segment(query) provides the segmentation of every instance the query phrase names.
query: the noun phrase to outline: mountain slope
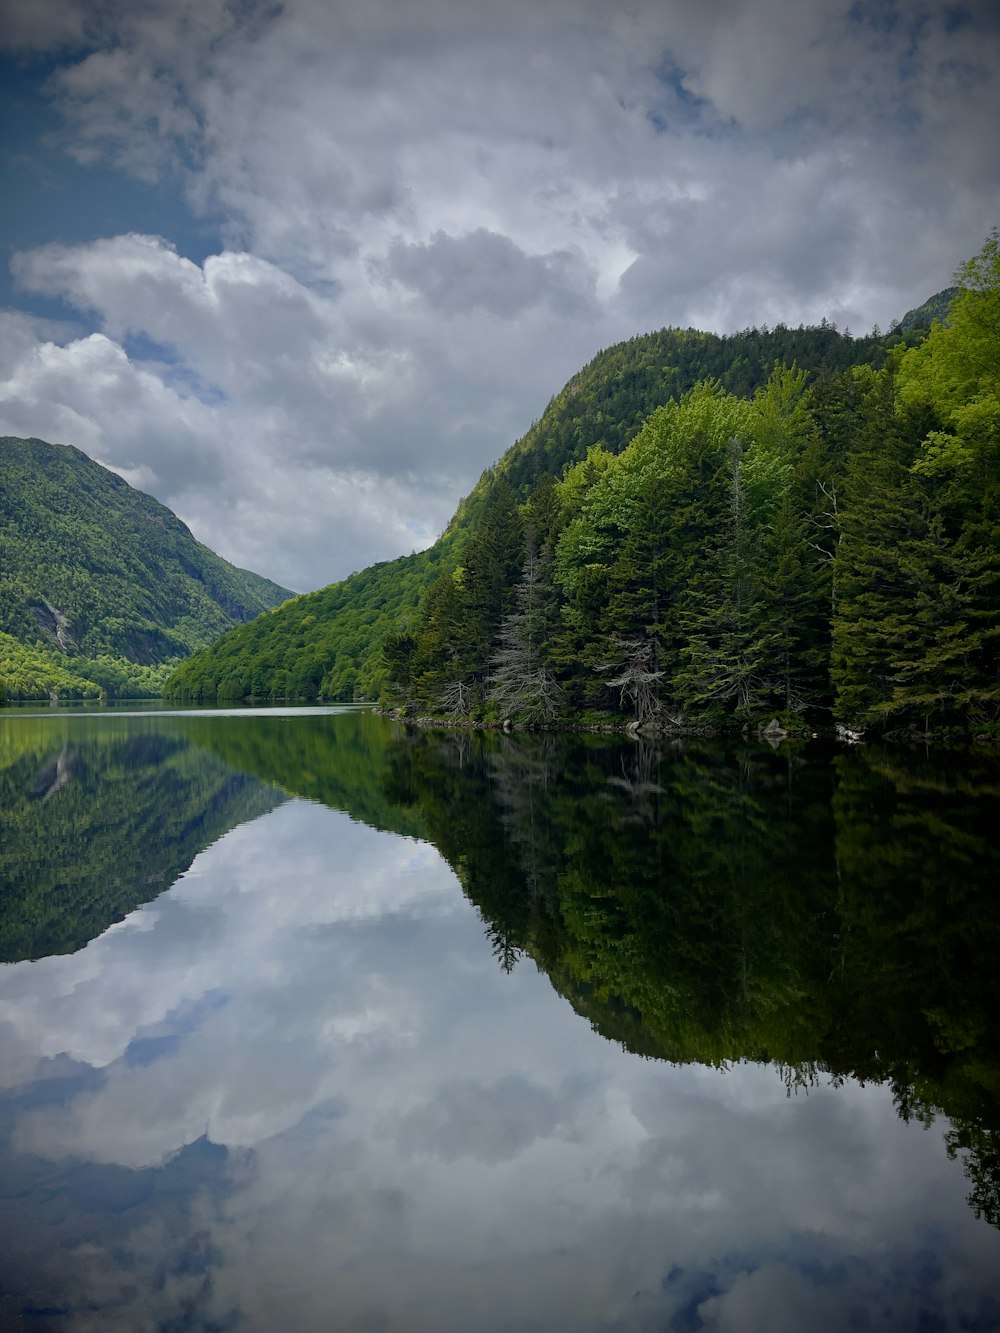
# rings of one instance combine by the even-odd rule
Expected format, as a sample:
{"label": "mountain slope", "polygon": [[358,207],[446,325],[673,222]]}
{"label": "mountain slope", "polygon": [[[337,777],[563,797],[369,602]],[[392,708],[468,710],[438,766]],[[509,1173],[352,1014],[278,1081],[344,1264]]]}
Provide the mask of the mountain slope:
{"label": "mountain slope", "polygon": [[[540,420],[483,476],[487,484],[502,476],[523,500],[542,474],[558,477],[567,466],[583,459],[591,445],[598,445],[614,454],[622,452],[655,408],[680,397],[700,381],[717,380],[725,391],[739,397],[749,397],[766,382],[775,364],[795,365],[815,376],[828,375],[859,364],[883,365],[887,347],[900,339],[873,336],[855,339],[826,324],[816,327],[750,329],[728,335],[670,328],[635,337],[601,351],[554,396]],[[460,506],[454,522],[461,525],[479,506],[482,484]]]}
{"label": "mountain slope", "polygon": [[425,593],[441,573],[457,568],[470,533],[475,531],[499,483],[506,483],[523,500],[545,475],[558,476],[597,443],[613,453],[623,451],[652,411],[707,378],[717,378],[730,393],[751,394],[766,381],[776,361],[794,362],[815,377],[864,363],[880,366],[897,336],[854,339],[826,325],[814,328],[748,330],[729,336],[670,328],[637,337],[603,350],[568,382],[533,426],[486,472],[460,507],[443,537],[427,551],[365,569],[336,584],[298,598],[257,622],[235,628],[212,646],[182,663],[165,688],[171,697],[204,701],[248,696],[358,698],[376,696],[383,681],[381,646],[388,633],[409,628]]}
{"label": "mountain slope", "polygon": [[386,640],[382,655],[391,684],[382,700],[420,716],[439,715],[499,726],[593,723],[700,730],[774,725],[800,730],[836,720],[853,731],[989,733],[1000,721],[1000,527],[1000,384],[1000,234],[993,233],[981,255],[962,268],[947,320],[903,340],[882,369],[861,365],[808,382],[804,370],[778,366],[754,396],[730,393],[716,376],[651,412],[624,451],[595,445],[557,481],[539,482],[521,505],[509,456],[496,469],[462,553],[462,569],[432,586],[416,624]]}
{"label": "mountain slope", "polygon": [[0,438],[0,623],[2,674],[10,695],[38,694],[34,687],[26,691],[17,664],[30,654],[79,679],[114,689],[115,663],[119,674],[149,683],[149,670],[175,661],[289,597],[289,591],[251,572],[234,567],[194,539],[187,527],[168,509],[72,447],[10,437]]}
{"label": "mountain slope", "polygon": [[933,295],[919,306],[907,312],[897,326],[897,332],[904,333],[923,327],[929,328],[934,319],[942,323],[947,322],[951,304],[958,292],[958,287],[952,286]]}

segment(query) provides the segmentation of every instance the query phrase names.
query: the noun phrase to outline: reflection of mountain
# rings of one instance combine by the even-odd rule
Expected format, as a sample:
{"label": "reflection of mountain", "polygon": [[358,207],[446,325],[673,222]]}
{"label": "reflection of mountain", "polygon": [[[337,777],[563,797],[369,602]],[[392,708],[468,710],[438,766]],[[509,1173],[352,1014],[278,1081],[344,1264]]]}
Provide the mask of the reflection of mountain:
{"label": "reflection of mountain", "polygon": [[497,962],[509,971],[526,952],[594,1029],[643,1056],[716,1065],[743,1059],[775,1062],[793,1087],[821,1073],[889,1084],[902,1115],[928,1119],[939,1109],[951,1117],[950,1148],[966,1151],[974,1207],[1000,1222],[1000,1086],[995,964],[1000,945],[1000,857],[992,827],[1000,787],[1000,763],[988,754],[923,756],[875,751],[788,754],[691,743],[667,752],[579,737],[407,733],[366,712],[332,716],[185,717],[0,723],[0,793],[5,821],[0,945],[5,959],[73,949],[172,882],[204,845],[281,800],[268,783],[343,811],[373,827],[427,839],[438,847],[481,912]]}
{"label": "reflection of mountain", "polygon": [[209,748],[233,768],[255,776],[293,795],[322,803],[376,829],[425,839],[429,837],[416,797],[405,796],[397,800],[388,798],[383,781],[390,743],[399,733],[394,724],[368,710],[359,709],[331,714],[255,716],[251,726],[233,718],[191,715],[185,722],[191,739]]}
{"label": "reflection of mountain", "polygon": [[1000,785],[1000,765],[988,754],[928,757],[876,752],[799,756],[689,744],[670,753],[567,736],[519,737],[400,731],[385,720],[363,712],[333,717],[186,720],[187,733],[235,767],[380,828],[430,839],[447,859],[483,915],[499,963],[509,969],[526,950],[594,1027],[644,1056],[717,1064],[738,1059],[772,1060],[800,1079],[816,1068],[892,1083],[905,1111],[944,1102],[970,1116],[1000,1103],[994,1032],[994,959],[1000,944],[1000,909],[993,891],[1000,869],[991,823]]}
{"label": "reflection of mountain", "polygon": [[1000,943],[1000,856],[993,830],[1000,775],[996,758],[847,753],[832,761],[689,745],[666,756],[643,747],[587,746],[557,738],[513,743],[465,737],[463,748],[426,734],[394,747],[390,791],[398,801],[418,801],[431,836],[481,910],[501,965],[511,967],[525,950],[594,1028],[642,1055],[682,1062],[772,1061],[783,1068],[791,1086],[822,1073],[890,1083],[901,1115],[928,1118],[941,1109],[953,1119],[949,1150],[968,1149],[973,1206],[1000,1223],[1000,1057],[995,972]]}
{"label": "reflection of mountain", "polygon": [[957,1123],[958,1141],[982,1140],[1000,1119],[994,964],[1000,941],[1000,910],[993,890],[1000,868],[991,822],[1000,785],[1000,765],[990,755],[914,756],[876,752],[792,756],[691,744],[670,752],[557,735],[510,738],[459,733],[404,733],[369,713],[303,719],[259,718],[252,727],[192,718],[190,732],[232,765],[382,829],[428,838],[450,863],[483,916],[498,963],[509,970],[526,951],[593,1027],[639,1054],[680,1062],[773,1061],[793,1083],[820,1071],[891,1083],[903,1115],[944,1108]]}
{"label": "reflection of mountain", "polygon": [[281,794],[192,746],[178,728],[161,719],[30,719],[24,717],[0,721],[0,962],[76,951],[120,918],[169,887],[202,849],[236,825],[261,815],[281,802]]}

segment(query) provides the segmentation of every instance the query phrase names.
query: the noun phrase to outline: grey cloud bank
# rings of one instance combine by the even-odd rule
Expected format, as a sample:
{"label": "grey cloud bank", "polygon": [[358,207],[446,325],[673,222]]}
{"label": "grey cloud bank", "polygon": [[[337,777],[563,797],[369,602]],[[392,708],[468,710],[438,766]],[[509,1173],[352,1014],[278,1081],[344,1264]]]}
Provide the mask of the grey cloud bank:
{"label": "grey cloud bank", "polygon": [[[165,214],[163,236],[136,233],[124,188],[102,234],[41,235],[11,260],[20,309],[0,313],[0,430],[72,442],[163,500],[224,556],[302,590],[431,542],[481,471],[530,425],[568,376],[604,345],[666,323],[725,331],[760,323],[834,320],[859,332],[890,321],[946,283],[1000,216],[999,30],[992,6],[876,3],[639,3],[620,15],[587,0],[505,6],[502,14],[450,0],[355,5],[289,0],[284,6],[0,0],[5,59],[37,84],[38,97],[61,114],[56,146],[68,161],[158,186],[212,241],[203,264],[186,255]],[[38,154],[56,151],[39,125]]]}

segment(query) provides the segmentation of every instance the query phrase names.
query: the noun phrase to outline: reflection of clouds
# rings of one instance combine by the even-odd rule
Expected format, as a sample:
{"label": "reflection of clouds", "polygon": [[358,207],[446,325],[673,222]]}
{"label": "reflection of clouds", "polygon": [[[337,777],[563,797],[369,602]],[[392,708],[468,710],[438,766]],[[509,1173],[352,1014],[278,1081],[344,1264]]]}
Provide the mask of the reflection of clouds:
{"label": "reflection of clouds", "polygon": [[[70,958],[56,958],[2,975],[2,1004],[23,1036],[30,1032],[43,1056],[62,1052],[107,1069],[100,1093],[27,1115],[16,1130],[19,1149],[52,1154],[68,1152],[133,1166],[154,1164],[203,1133],[228,1144],[252,1144],[295,1123],[309,1107],[336,1095],[340,1077],[335,1053],[346,1044],[358,1043],[367,1051],[412,1044],[419,1015],[371,950],[371,921],[388,921],[382,946],[390,956],[409,944],[404,919],[434,918],[460,904],[451,889],[451,876],[435,853],[405,839],[378,838],[344,819],[303,804],[290,806],[266,831],[264,845],[257,825],[232,831],[223,844],[206,852],[169,895],[135,914],[135,930],[121,928]],[[151,1041],[148,1062],[128,1057],[137,1041]],[[333,824],[340,835],[331,849],[323,835]]]}
{"label": "reflection of clouds", "polygon": [[[361,827],[321,807],[297,801],[224,837],[171,891],[78,954],[0,970],[1,1055],[17,1152],[37,1154],[47,1174],[66,1153],[91,1162],[65,1222],[66,1265],[97,1311],[69,1328],[157,1328],[184,1315],[193,1327],[438,1330],[840,1327],[863,1307],[875,1329],[929,1309],[948,1327],[990,1314],[999,1239],[964,1206],[961,1170],[944,1155],[940,1132],[901,1126],[883,1089],[820,1086],[790,1098],[775,1071],[748,1065],[722,1072],[636,1060],[594,1034],[526,960],[508,978],[495,966],[479,920],[433,849]],[[93,1190],[107,1181],[137,1182],[131,1204],[94,1222]],[[50,1224],[40,1202],[37,1235]]]}
{"label": "reflection of clouds", "polygon": [[539,1139],[555,1137],[561,1129],[565,1134],[575,1117],[575,1096],[562,1106],[551,1092],[518,1076],[507,1076],[487,1085],[463,1079],[436,1088],[432,1100],[398,1117],[395,1143],[405,1153],[427,1153],[451,1162],[467,1156],[489,1163],[506,1161]]}
{"label": "reflection of clouds", "polygon": [[15,1017],[18,1034],[44,1056],[67,1052],[92,1064],[107,1065],[119,1058],[137,1031],[160,1022],[173,1010],[211,992],[234,992],[242,1005],[257,1005],[265,995],[269,1015],[281,1007],[281,994],[308,983],[309,966],[317,960],[313,937],[320,939],[323,965],[329,964],[323,932],[341,927],[340,962],[353,953],[346,924],[382,919],[397,912],[449,910],[450,875],[435,854],[413,842],[387,837],[383,845],[344,818],[334,847],[322,834],[304,842],[303,831],[330,816],[302,804],[290,806],[275,823],[267,822],[264,845],[257,825],[232,830],[221,845],[207,850],[166,896],[144,907],[74,956],[55,956],[0,972],[0,1022]]}
{"label": "reflection of clouds", "polygon": [[[708,1298],[697,1310],[704,1327],[720,1333],[798,1333],[807,1327],[812,1333],[837,1333],[858,1323],[857,1291],[851,1286],[845,1286],[843,1273],[829,1277],[823,1274],[808,1277],[781,1263],[737,1275],[728,1291]],[[870,1322],[874,1311],[868,1306],[865,1322]],[[876,1315],[875,1326],[885,1323]]]}

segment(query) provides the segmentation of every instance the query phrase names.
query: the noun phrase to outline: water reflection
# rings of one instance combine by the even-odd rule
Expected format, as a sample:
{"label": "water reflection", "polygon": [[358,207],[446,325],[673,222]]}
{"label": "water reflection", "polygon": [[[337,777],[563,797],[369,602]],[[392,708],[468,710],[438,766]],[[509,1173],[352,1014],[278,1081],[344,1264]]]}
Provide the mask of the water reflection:
{"label": "water reflection", "polygon": [[73,951],[172,884],[203,848],[236,824],[258,817],[285,799],[282,793],[193,747],[180,728],[169,720],[146,718],[0,715],[0,963]]}
{"label": "water reflection", "polygon": [[[33,1309],[32,1328],[734,1329],[996,1327],[998,1235],[964,1201],[991,1217],[996,1078],[990,961],[997,937],[988,818],[996,795],[991,762],[733,753],[689,746],[670,754],[551,737],[536,743],[397,732],[377,718],[208,720],[192,716],[173,724],[187,760],[304,795],[214,841],[171,889],[74,954],[0,969],[0,1230],[5,1237],[0,1318]],[[947,1136],[967,1135],[973,1180],[947,1157]],[[934,1107],[949,1113],[923,1130],[897,1113],[928,1120]]]}

